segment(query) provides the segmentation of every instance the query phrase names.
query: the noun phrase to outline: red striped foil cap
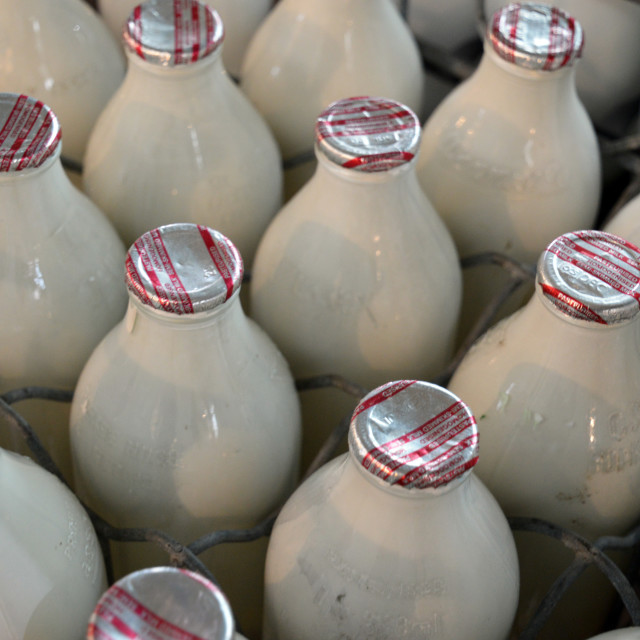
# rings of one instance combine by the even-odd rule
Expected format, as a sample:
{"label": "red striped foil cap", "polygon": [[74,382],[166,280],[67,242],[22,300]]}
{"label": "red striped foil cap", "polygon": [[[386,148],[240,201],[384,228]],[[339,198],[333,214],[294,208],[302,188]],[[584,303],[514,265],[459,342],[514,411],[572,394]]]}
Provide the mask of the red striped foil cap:
{"label": "red striped foil cap", "polygon": [[235,245],[221,233],[203,226],[187,223],[177,223],[160,227],[145,233],[131,246],[127,254],[125,267],[127,287],[140,302],[153,308],[177,315],[193,314],[214,309],[228,300],[240,287],[243,275],[243,261]]}
{"label": "red striped foil cap", "polygon": [[349,446],[351,454],[368,472],[390,484],[408,489],[436,488],[446,484],[470,470],[478,462],[478,434],[476,422],[468,407],[448,390],[427,382],[408,380],[390,382],[372,391],[357,405],[350,423]]}
{"label": "red striped foil cap", "polygon": [[50,108],[40,101],[28,96],[11,93],[0,93],[0,172],[15,172],[40,166],[57,151],[61,140],[61,131],[58,119]]}
{"label": "red striped foil cap", "polygon": [[187,570],[169,567],[157,567],[142,570],[129,574],[110,587],[99,600],[90,618],[86,638],[90,640],[233,640],[235,629],[233,615],[227,599],[217,586],[198,574]]}
{"label": "red striped foil cap", "polygon": [[134,8],[123,28],[123,40],[129,50],[148,62],[162,66],[174,66],[190,64],[202,59],[220,47],[224,38],[224,29],[222,21],[218,13],[206,3],[195,0],[148,0]]}
{"label": "red striped foil cap", "polygon": [[638,314],[640,297],[640,249],[620,237],[601,231],[587,230],[564,234],[553,241],[542,254],[538,263],[536,283],[538,292],[542,295],[543,299],[553,310],[573,319],[604,325],[609,325],[627,321]]}
{"label": "red striped foil cap", "polygon": [[390,99],[374,97],[352,97],[332,103],[317,119],[315,130],[316,149],[332,162],[346,168],[364,172],[379,172],[388,170],[407,163],[414,158],[419,148],[421,133],[420,123],[414,112],[406,106]]}
{"label": "red striped foil cap", "polygon": [[572,64],[582,53],[584,38],[580,23],[564,11],[546,4],[530,3],[512,3],[495,12],[487,30],[487,36],[490,40],[494,49],[500,57],[525,69],[552,71]]}

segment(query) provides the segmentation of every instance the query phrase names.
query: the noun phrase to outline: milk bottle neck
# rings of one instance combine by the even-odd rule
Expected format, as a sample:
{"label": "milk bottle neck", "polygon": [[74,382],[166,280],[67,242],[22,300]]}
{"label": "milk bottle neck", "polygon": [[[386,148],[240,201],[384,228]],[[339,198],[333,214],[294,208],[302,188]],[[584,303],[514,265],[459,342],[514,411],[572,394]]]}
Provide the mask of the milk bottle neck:
{"label": "milk bottle neck", "polygon": [[38,235],[48,236],[55,232],[69,216],[69,210],[63,206],[68,199],[74,196],[74,188],[64,171],[60,158],[60,146],[57,151],[39,167],[0,173],[0,192],[3,204],[3,217],[11,215],[12,223],[28,227],[31,239]]}
{"label": "milk bottle neck", "polygon": [[173,66],[162,66],[145,60],[132,51],[126,50],[128,65],[125,83],[134,82],[138,84],[151,82],[161,84],[165,82],[196,85],[206,83],[208,84],[227,81],[232,82],[228,76],[222,60],[222,44],[217,49],[202,59],[192,63]]}
{"label": "milk bottle neck", "polygon": [[364,479],[369,486],[401,500],[419,500],[423,501],[432,500],[448,495],[455,498],[467,486],[472,470],[467,471],[450,481],[437,487],[432,488],[408,489],[401,486],[392,485],[364,468],[352,454],[347,454],[349,459],[345,471],[345,481],[350,485],[362,484],[362,480],[357,480],[357,475]]}
{"label": "milk bottle neck", "polygon": [[356,195],[363,190],[375,190],[378,194],[383,192],[396,193],[403,193],[419,187],[415,167],[416,159],[394,168],[384,171],[368,172],[345,168],[338,165],[316,149],[315,155],[318,160],[317,168],[311,182],[316,188],[325,189]]}
{"label": "milk bottle neck", "polygon": [[496,53],[490,41],[485,39],[484,54],[476,71],[470,79],[470,85],[482,90],[483,99],[498,105],[502,104],[514,119],[518,117],[516,106],[523,109],[526,114],[534,113],[541,108],[553,113],[567,104],[578,103],[578,98],[575,81],[575,65],[567,66],[551,71],[526,69],[504,59]]}
{"label": "milk bottle neck", "polygon": [[124,322],[126,330],[135,340],[138,336],[155,337],[159,339],[171,339],[171,336],[188,336],[194,332],[202,332],[215,331],[230,335],[233,331],[241,331],[248,322],[240,303],[239,294],[240,288],[227,301],[210,311],[205,311],[193,314],[177,314],[155,309],[143,303],[133,294],[129,291],[129,303]]}

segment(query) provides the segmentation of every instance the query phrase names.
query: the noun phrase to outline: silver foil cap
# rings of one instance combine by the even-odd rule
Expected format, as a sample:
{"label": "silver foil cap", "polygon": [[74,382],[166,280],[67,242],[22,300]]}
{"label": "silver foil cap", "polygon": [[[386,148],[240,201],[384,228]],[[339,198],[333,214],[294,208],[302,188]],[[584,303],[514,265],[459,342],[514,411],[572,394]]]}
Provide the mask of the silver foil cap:
{"label": "silver foil cap", "polygon": [[233,640],[235,629],[233,615],[227,599],[217,586],[198,574],[187,570],[169,567],[156,567],[142,570],[129,574],[110,587],[99,600],[90,618],[86,638],[90,640],[219,640]]}
{"label": "silver foil cap", "polygon": [[194,63],[214,52],[224,40],[224,29],[222,21],[218,13],[206,3],[195,0],[148,0],[134,8],[123,28],[123,39],[127,48],[141,58],[152,64],[169,67]]}
{"label": "silver foil cap", "polygon": [[419,148],[421,133],[420,123],[415,113],[405,105],[389,99],[376,97],[352,97],[335,102],[322,112],[316,121],[315,134],[316,150],[337,165],[350,169],[363,172],[379,172],[388,170],[407,163],[413,159]]}
{"label": "silver foil cap", "polygon": [[389,484],[409,489],[437,488],[450,482],[472,468],[478,462],[478,434],[476,422],[468,407],[450,391],[430,383],[419,381],[404,380],[391,382],[376,389],[363,398],[354,411],[349,430],[349,447],[351,454],[368,472]]}
{"label": "silver foil cap", "polygon": [[40,101],[28,96],[11,93],[0,93],[0,172],[15,172],[40,166],[60,147],[61,131],[58,119],[50,108]]}
{"label": "silver foil cap", "polygon": [[640,249],[622,238],[602,231],[588,230],[564,234],[553,241],[542,254],[538,262],[536,287],[546,304],[556,311],[570,318],[590,323],[609,325],[627,321],[638,314],[640,297]]}
{"label": "silver foil cap", "polygon": [[214,309],[230,298],[241,285],[243,273],[243,261],[235,245],[221,233],[203,226],[187,223],[178,223],[160,227],[145,233],[131,246],[127,254],[125,266],[125,281],[130,292],[142,303],[159,310],[178,315],[193,314]]}
{"label": "silver foil cap", "polygon": [[487,36],[497,54],[502,58],[525,69],[552,71],[573,64],[576,59],[581,56],[584,40],[582,27],[579,22],[564,11],[546,4],[530,3],[512,3],[495,12],[491,21],[487,26]]}

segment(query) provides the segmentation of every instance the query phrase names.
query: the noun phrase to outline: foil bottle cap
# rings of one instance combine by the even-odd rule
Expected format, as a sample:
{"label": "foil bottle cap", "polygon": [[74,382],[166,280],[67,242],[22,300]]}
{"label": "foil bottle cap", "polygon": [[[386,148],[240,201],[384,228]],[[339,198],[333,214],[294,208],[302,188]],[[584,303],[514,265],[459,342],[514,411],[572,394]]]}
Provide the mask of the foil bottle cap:
{"label": "foil bottle cap", "polygon": [[497,55],[519,67],[534,70],[552,71],[567,66],[571,66],[577,58],[581,56],[584,40],[583,31],[580,23],[564,11],[546,4],[530,3],[512,3],[495,12],[491,21],[487,27],[487,35]]}
{"label": "foil bottle cap", "polygon": [[406,106],[390,99],[374,97],[353,97],[334,102],[320,114],[316,121],[315,134],[316,150],[335,164],[350,169],[363,172],[379,172],[388,170],[407,163],[414,158],[419,148],[421,133],[420,123],[414,112]]}
{"label": "foil bottle cap", "polygon": [[222,44],[224,37],[224,29],[222,21],[218,13],[206,3],[195,0],[148,0],[133,9],[123,28],[123,40],[128,49],[141,58],[152,64],[169,67],[194,63],[214,52]]}
{"label": "foil bottle cap", "polygon": [[240,287],[243,275],[243,261],[235,245],[221,233],[203,226],[187,223],[177,223],[156,228],[142,235],[130,248],[127,254],[125,266],[125,279],[128,289],[140,302],[153,308],[177,315],[193,314],[214,309],[228,300]]}
{"label": "foil bottle cap", "polygon": [[61,139],[61,131],[58,119],[50,108],[40,101],[28,96],[11,93],[0,93],[0,172],[15,172],[40,166],[58,149]]}
{"label": "foil bottle cap", "polygon": [[110,587],[99,600],[89,620],[87,640],[224,640],[233,640],[235,624],[229,603],[218,587],[198,574],[187,570],[169,567],[157,567],[142,570],[129,574]]}
{"label": "foil bottle cap", "polygon": [[349,430],[349,447],[351,454],[368,472],[389,484],[407,489],[437,488],[450,482],[470,470],[478,462],[478,434],[476,422],[468,407],[450,391],[436,385],[421,381],[403,380],[388,383],[376,389],[363,398],[354,411]]}
{"label": "foil bottle cap", "polygon": [[620,237],[602,231],[584,230],[565,234],[555,239],[541,255],[537,266],[536,287],[546,304],[554,310],[568,317],[590,323],[609,325],[627,321],[638,315],[640,296],[640,249]]}

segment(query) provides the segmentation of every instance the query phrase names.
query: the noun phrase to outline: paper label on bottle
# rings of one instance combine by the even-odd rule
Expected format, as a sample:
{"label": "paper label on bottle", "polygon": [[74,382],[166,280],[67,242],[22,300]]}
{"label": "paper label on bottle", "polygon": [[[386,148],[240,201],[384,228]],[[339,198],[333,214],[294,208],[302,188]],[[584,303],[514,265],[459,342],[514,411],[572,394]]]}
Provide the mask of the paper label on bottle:
{"label": "paper label on bottle", "polygon": [[124,40],[131,51],[148,62],[164,66],[173,66],[194,63],[210,54],[220,46],[224,37],[224,27],[218,14],[209,4],[195,0],[149,0],[134,9],[125,25]]}
{"label": "paper label on bottle", "polygon": [[61,133],[58,121],[51,109],[41,102],[25,95],[9,94],[0,94],[0,172],[18,171],[42,165],[56,150],[61,138]]}
{"label": "paper label on bottle", "polygon": [[374,172],[385,171],[407,163],[415,157],[419,145],[421,130],[417,116],[405,105],[388,99],[367,97],[356,97],[338,101],[330,105],[318,118],[316,124],[316,144],[318,149],[333,162],[345,168],[366,172]]}
{"label": "paper label on bottle", "polygon": [[632,244],[616,236],[603,232],[590,230],[569,233],[559,237],[547,247],[541,258],[538,270],[538,283],[544,296],[558,308],[571,317],[603,324],[611,324],[632,317],[639,311],[640,295],[640,250]]}
{"label": "paper label on bottle", "polygon": [[89,631],[93,640],[121,640],[128,639],[132,640],[144,638],[150,640],[207,640],[199,636],[188,632],[156,614],[120,587],[114,585],[104,594],[94,612],[89,627]]}
{"label": "paper label on bottle", "polygon": [[553,6],[535,3],[512,3],[495,12],[489,26],[488,36],[496,53],[504,59],[520,67],[537,70],[552,71],[573,64],[574,60],[581,56],[584,41],[582,27],[572,16]]}

